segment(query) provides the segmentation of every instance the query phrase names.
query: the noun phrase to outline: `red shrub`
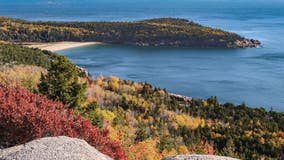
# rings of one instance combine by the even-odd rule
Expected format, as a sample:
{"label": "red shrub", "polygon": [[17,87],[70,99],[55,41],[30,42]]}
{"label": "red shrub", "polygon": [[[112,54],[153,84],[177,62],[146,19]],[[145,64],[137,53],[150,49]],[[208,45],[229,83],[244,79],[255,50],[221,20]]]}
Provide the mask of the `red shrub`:
{"label": "red shrub", "polygon": [[115,159],[126,159],[125,154],[120,144],[117,142],[110,140],[108,136],[108,131],[103,131],[91,125],[91,123],[80,116],[74,115],[72,110],[66,110],[62,103],[51,101],[45,97],[41,97],[26,90],[20,87],[12,88],[0,85],[0,145],[12,146],[30,141],[38,138],[50,136],[65,136],[83,139],[103,153],[106,154]]}

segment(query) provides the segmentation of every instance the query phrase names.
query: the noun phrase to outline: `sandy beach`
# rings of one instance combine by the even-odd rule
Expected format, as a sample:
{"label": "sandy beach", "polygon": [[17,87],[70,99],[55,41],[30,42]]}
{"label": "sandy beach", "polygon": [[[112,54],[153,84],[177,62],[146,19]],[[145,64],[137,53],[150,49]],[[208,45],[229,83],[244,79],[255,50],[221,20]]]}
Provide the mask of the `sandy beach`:
{"label": "sandy beach", "polygon": [[93,45],[103,44],[100,42],[58,42],[42,43],[36,43],[33,42],[29,43],[25,43],[21,45],[32,48],[38,48],[43,50],[54,51],[52,52],[57,51],[72,48],[80,47],[84,46]]}

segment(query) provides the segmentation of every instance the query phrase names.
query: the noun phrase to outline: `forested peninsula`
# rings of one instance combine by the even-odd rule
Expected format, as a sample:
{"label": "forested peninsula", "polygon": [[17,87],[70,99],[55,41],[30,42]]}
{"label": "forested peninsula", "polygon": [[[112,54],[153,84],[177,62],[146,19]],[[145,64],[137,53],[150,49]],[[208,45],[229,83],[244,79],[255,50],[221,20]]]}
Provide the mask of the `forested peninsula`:
{"label": "forested peninsula", "polygon": [[167,18],[160,18],[140,21],[126,22],[47,22],[37,21],[35,22],[18,19],[14,19],[5,17],[0,17],[0,40],[16,42],[54,42],[65,41],[88,42],[100,42],[112,44],[121,44],[143,46],[161,46],[184,47],[209,48],[237,48],[258,47],[261,45],[260,41],[242,37],[234,33],[228,32],[218,29],[203,26],[185,19]]}

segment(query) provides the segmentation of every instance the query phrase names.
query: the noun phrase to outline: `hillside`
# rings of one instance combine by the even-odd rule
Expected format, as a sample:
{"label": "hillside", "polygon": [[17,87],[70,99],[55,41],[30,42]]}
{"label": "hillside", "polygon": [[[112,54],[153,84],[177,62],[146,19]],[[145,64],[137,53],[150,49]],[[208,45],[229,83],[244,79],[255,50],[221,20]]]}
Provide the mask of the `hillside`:
{"label": "hillside", "polygon": [[[100,76],[95,78],[87,77],[80,77],[79,82],[86,85],[85,95],[87,100],[74,108],[76,114],[78,114],[90,120],[93,126],[109,130],[109,136],[112,140],[119,141],[127,155],[128,159],[159,159],[173,155],[182,154],[212,154],[224,156],[228,156],[243,159],[283,159],[284,139],[284,116],[283,112],[268,111],[262,108],[250,108],[244,104],[236,105],[229,103],[221,104],[216,97],[211,97],[206,100],[196,99],[185,99],[169,94],[166,90],[151,86],[151,84],[122,80],[116,77],[104,77]],[[60,73],[64,66],[71,66],[63,64],[58,68],[54,67],[56,61],[48,61],[52,67],[42,70],[42,66],[35,63],[27,57],[27,61],[16,60],[17,63],[7,67],[0,71],[0,79],[11,79],[9,83],[5,83],[5,85],[11,85],[14,79],[17,84],[29,89],[34,92],[39,93],[38,86],[40,78],[41,73],[46,74],[51,72]],[[21,47],[23,52],[16,52],[19,46],[6,44],[2,44],[2,49],[7,57],[12,57],[17,54],[29,55],[33,49]],[[28,79],[22,78],[17,72],[29,77]],[[46,54],[38,49],[39,55],[45,56]],[[29,74],[30,70],[34,70],[34,74]],[[57,74],[61,77],[65,74]],[[30,83],[29,79],[34,79]],[[5,47],[10,48],[6,51]]]}
{"label": "hillside", "polygon": [[32,49],[13,44],[7,43],[9,44],[2,43],[0,41],[0,63],[1,65],[6,64],[24,64],[37,66],[45,68],[49,68],[50,66],[51,61],[58,56],[57,54],[47,51],[42,51],[38,49]]}
{"label": "hillside", "polygon": [[164,46],[187,47],[214,48],[235,48],[256,47],[260,46],[260,42],[256,40],[248,39],[242,37],[234,33],[227,32],[222,30],[203,26],[193,22],[183,19],[167,18],[163,18],[140,21],[128,22],[32,22],[23,20],[6,18],[7,17],[0,17],[0,40],[19,42],[47,42],[70,41],[81,41],[88,42],[92,41],[116,44],[122,44],[144,46]]}
{"label": "hillside", "polygon": [[73,110],[65,108],[65,107],[61,102],[49,100],[47,97],[42,97],[32,93],[25,89],[20,87],[7,86],[0,84],[0,91],[0,148],[6,148],[26,143],[39,138],[58,136],[65,136],[82,139],[84,140],[101,152],[117,160],[126,159],[125,153],[122,149],[121,145],[118,141],[110,140],[109,133],[107,130],[102,130],[92,125],[90,121],[83,118],[82,116],[74,114]]}

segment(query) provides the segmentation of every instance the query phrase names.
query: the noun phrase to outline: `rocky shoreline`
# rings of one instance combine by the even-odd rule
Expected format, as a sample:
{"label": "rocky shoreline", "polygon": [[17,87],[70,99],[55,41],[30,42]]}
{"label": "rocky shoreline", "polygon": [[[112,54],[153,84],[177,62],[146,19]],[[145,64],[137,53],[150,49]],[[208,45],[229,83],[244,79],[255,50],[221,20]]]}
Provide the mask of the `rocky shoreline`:
{"label": "rocky shoreline", "polygon": [[[196,48],[194,47],[200,46],[197,48],[257,48],[261,47],[261,43],[259,40],[251,39],[245,39],[245,38],[241,40],[237,40],[233,42],[225,43],[224,45],[224,41],[221,39],[219,40],[220,44],[215,42],[210,42],[202,44],[201,44],[198,42],[197,41],[195,45],[195,42],[185,41],[178,41],[180,40],[174,41],[166,41],[162,40],[158,42],[126,42],[122,43],[122,44],[138,46],[146,47],[150,46],[157,47],[191,47]],[[113,42],[107,42],[111,44]]]}
{"label": "rocky shoreline", "polygon": [[230,43],[226,46],[229,48],[257,48],[261,47],[261,42],[259,40],[249,39],[244,39],[242,40],[237,40],[233,43]]}
{"label": "rocky shoreline", "polygon": [[186,102],[191,103],[193,99],[194,98],[186,96],[172,93],[168,93],[169,96],[176,99],[176,100],[181,101],[182,101]]}

